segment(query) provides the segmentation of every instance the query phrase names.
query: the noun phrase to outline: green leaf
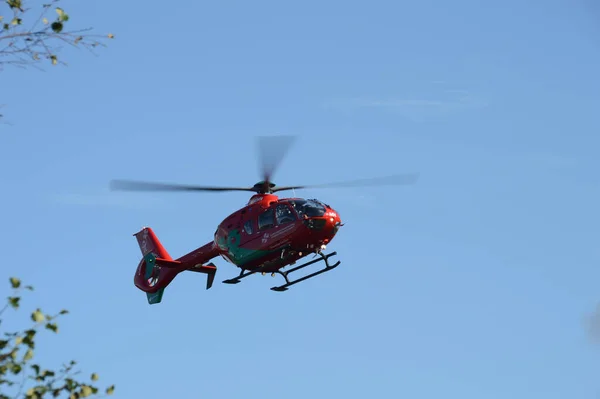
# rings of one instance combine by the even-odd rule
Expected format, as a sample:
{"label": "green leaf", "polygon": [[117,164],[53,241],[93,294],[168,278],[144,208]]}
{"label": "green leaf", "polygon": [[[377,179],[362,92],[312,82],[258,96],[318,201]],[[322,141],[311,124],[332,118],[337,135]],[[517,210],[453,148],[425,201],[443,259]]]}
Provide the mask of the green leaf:
{"label": "green leaf", "polygon": [[11,285],[13,289],[16,289],[20,287],[21,283],[20,279],[19,279],[15,277],[11,277],[10,280]]}
{"label": "green leaf", "polygon": [[11,20],[11,24],[14,25],[21,25],[22,23],[22,19],[15,17]]}
{"label": "green leaf", "polygon": [[69,17],[68,14],[65,13],[64,10],[58,7],[57,6],[56,11],[58,15],[59,21],[65,22],[68,21]]}
{"label": "green leaf", "polygon": [[108,395],[112,395],[113,394],[115,389],[115,385],[113,385],[109,386],[106,390],[106,394]]}
{"label": "green leaf", "polygon": [[34,338],[36,334],[36,330],[32,329],[31,329],[24,331],[25,335],[26,336],[22,337],[22,342],[29,347],[29,348],[34,349],[35,345]]}
{"label": "green leaf", "polygon": [[40,322],[44,321],[45,317],[44,315],[39,308],[34,312],[32,313],[31,317],[33,321],[37,323]]}
{"label": "green leaf", "polygon": [[8,344],[10,342],[7,340],[0,340],[0,350],[4,349]]}
{"label": "green leaf", "polygon": [[20,373],[22,371],[22,367],[21,365],[17,363],[13,363],[11,366],[11,372],[16,375]]}
{"label": "green leaf", "polygon": [[51,377],[55,375],[55,372],[50,370],[43,370],[41,373],[42,376],[45,377]]}
{"label": "green leaf", "polygon": [[21,298],[19,297],[8,297],[9,303],[13,308],[18,309],[19,307],[19,303]]}
{"label": "green leaf", "polygon": [[26,362],[32,359],[33,357],[33,351],[32,349],[28,349],[23,357],[23,362]]}
{"label": "green leaf", "polygon": [[62,22],[58,21],[56,21],[51,24],[51,28],[55,33],[59,33],[62,32],[63,28],[63,26]]}
{"label": "green leaf", "polygon": [[65,385],[66,389],[70,392],[76,387],[76,385],[75,381],[71,378],[65,378]]}
{"label": "green leaf", "polygon": [[97,381],[99,378],[99,376],[95,373],[94,372],[91,376],[91,380],[93,381]]}
{"label": "green leaf", "polygon": [[14,8],[18,8],[16,9],[22,10],[22,4],[21,0],[6,0],[7,3],[11,9]]}
{"label": "green leaf", "polygon": [[3,24],[3,28],[4,30],[8,30],[10,29],[10,25],[6,23]]}
{"label": "green leaf", "polygon": [[36,364],[34,364],[30,366],[35,372],[36,375],[39,375],[40,373],[40,366]]}
{"label": "green leaf", "polygon": [[56,55],[52,55],[50,56],[52,64],[55,65],[58,63]]}
{"label": "green leaf", "polygon": [[29,285],[25,286],[24,288],[30,291],[34,291],[34,290],[33,286]]}
{"label": "green leaf", "polygon": [[58,332],[58,328],[57,324],[53,323],[47,323],[45,327],[46,327],[46,329],[50,330],[56,333]]}
{"label": "green leaf", "polygon": [[63,310],[60,311],[59,314],[62,315],[70,313],[68,311],[68,310],[63,309]]}

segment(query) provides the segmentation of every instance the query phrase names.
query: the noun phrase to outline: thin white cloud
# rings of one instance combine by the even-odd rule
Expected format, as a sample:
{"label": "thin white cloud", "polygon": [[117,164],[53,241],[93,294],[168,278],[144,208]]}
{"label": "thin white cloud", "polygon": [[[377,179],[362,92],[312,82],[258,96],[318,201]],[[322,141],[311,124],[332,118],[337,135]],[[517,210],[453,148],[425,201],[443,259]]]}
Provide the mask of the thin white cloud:
{"label": "thin white cloud", "polygon": [[474,96],[464,90],[444,90],[434,95],[419,97],[377,99],[369,98],[363,98],[341,99],[330,101],[324,104],[325,108],[347,111],[359,109],[372,108],[385,109],[391,112],[395,112],[407,117],[414,119],[419,119],[425,117],[434,117],[446,115],[462,111],[474,109],[480,109],[488,106],[488,102]]}

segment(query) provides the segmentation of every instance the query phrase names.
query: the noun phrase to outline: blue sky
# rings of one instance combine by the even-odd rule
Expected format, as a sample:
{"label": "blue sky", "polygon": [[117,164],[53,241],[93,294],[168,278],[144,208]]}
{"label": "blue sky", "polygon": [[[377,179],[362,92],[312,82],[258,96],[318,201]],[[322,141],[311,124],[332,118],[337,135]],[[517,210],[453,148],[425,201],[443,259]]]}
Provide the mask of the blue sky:
{"label": "blue sky", "polygon": [[[561,0],[525,2],[436,1],[308,2],[292,5],[274,1],[228,2],[126,3],[109,0],[62,3],[74,24],[117,36],[95,57],[83,51],[64,50],[69,67],[47,67],[45,71],[6,69],[1,76],[3,112],[11,125],[0,125],[3,263],[0,280],[15,275],[38,288],[23,305],[51,310],[70,309],[58,337],[45,337],[37,359],[53,364],[76,357],[85,372],[98,371],[104,383],[117,383],[117,398],[231,398],[382,397],[482,399],[593,398],[600,394],[599,353],[586,331],[585,322],[600,301],[599,177],[600,10],[590,2]],[[151,307],[132,281],[140,254],[132,234],[149,224],[173,257],[181,255],[209,241],[219,221],[246,202],[247,194],[128,194],[108,192],[110,178],[128,178],[206,184],[249,185],[259,181],[254,136],[291,133],[300,137],[274,178],[279,185],[314,183],[416,171],[422,175],[417,186],[302,191],[298,195],[321,198],[338,210],[346,224],[331,246],[342,261],[340,268],[281,293],[270,292],[273,278],[257,276],[233,287],[219,283],[238,271],[218,258],[217,284],[206,292],[204,275],[180,275],[166,291],[162,304]]]}

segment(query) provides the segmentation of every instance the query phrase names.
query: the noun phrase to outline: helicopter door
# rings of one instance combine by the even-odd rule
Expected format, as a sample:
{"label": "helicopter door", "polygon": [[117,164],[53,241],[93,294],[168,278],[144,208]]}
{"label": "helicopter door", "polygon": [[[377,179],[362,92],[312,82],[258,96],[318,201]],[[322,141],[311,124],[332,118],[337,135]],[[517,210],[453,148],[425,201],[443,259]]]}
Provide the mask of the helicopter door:
{"label": "helicopter door", "polygon": [[252,243],[253,246],[259,246],[265,243],[263,238],[268,238],[268,234],[275,226],[275,215],[274,208],[272,207],[261,212],[256,216],[248,219],[244,222],[242,230],[242,245]]}
{"label": "helicopter door", "polygon": [[291,237],[296,227],[297,215],[294,213],[289,205],[285,203],[281,203],[276,206],[275,212],[276,220],[276,227],[273,235],[276,239],[273,243],[279,246],[283,246],[289,244],[291,240]]}
{"label": "helicopter door", "polygon": [[257,240],[255,245],[262,247],[270,247],[273,242],[272,236],[275,231],[276,227],[275,208],[272,206],[260,213],[257,218],[257,226],[258,231],[255,235]]}
{"label": "helicopter door", "polygon": [[296,215],[294,214],[289,206],[285,204],[278,204],[265,210],[257,216],[257,226],[258,231],[254,235],[256,241],[252,240],[253,245],[260,245],[266,249],[278,247],[287,243],[290,238],[290,234],[294,229],[294,223],[297,219]]}
{"label": "helicopter door", "polygon": [[241,232],[241,245],[244,245],[249,242],[257,238],[257,234],[258,232],[256,226],[256,222],[253,218],[245,221],[242,227]]}

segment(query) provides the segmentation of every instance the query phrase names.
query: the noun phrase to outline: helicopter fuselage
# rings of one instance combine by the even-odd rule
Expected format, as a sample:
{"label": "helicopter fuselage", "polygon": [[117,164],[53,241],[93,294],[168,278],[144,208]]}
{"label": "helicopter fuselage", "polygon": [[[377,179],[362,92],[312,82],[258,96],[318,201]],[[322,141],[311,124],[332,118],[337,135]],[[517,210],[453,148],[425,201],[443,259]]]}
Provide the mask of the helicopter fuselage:
{"label": "helicopter fuselage", "polygon": [[311,253],[316,253],[324,250],[326,245],[333,239],[342,223],[339,214],[328,205],[314,199],[292,198],[281,199],[274,194],[257,194],[252,196],[246,206],[231,214],[219,224],[214,236],[215,249],[225,260],[245,270],[254,270],[259,269],[263,272],[273,272]]}

